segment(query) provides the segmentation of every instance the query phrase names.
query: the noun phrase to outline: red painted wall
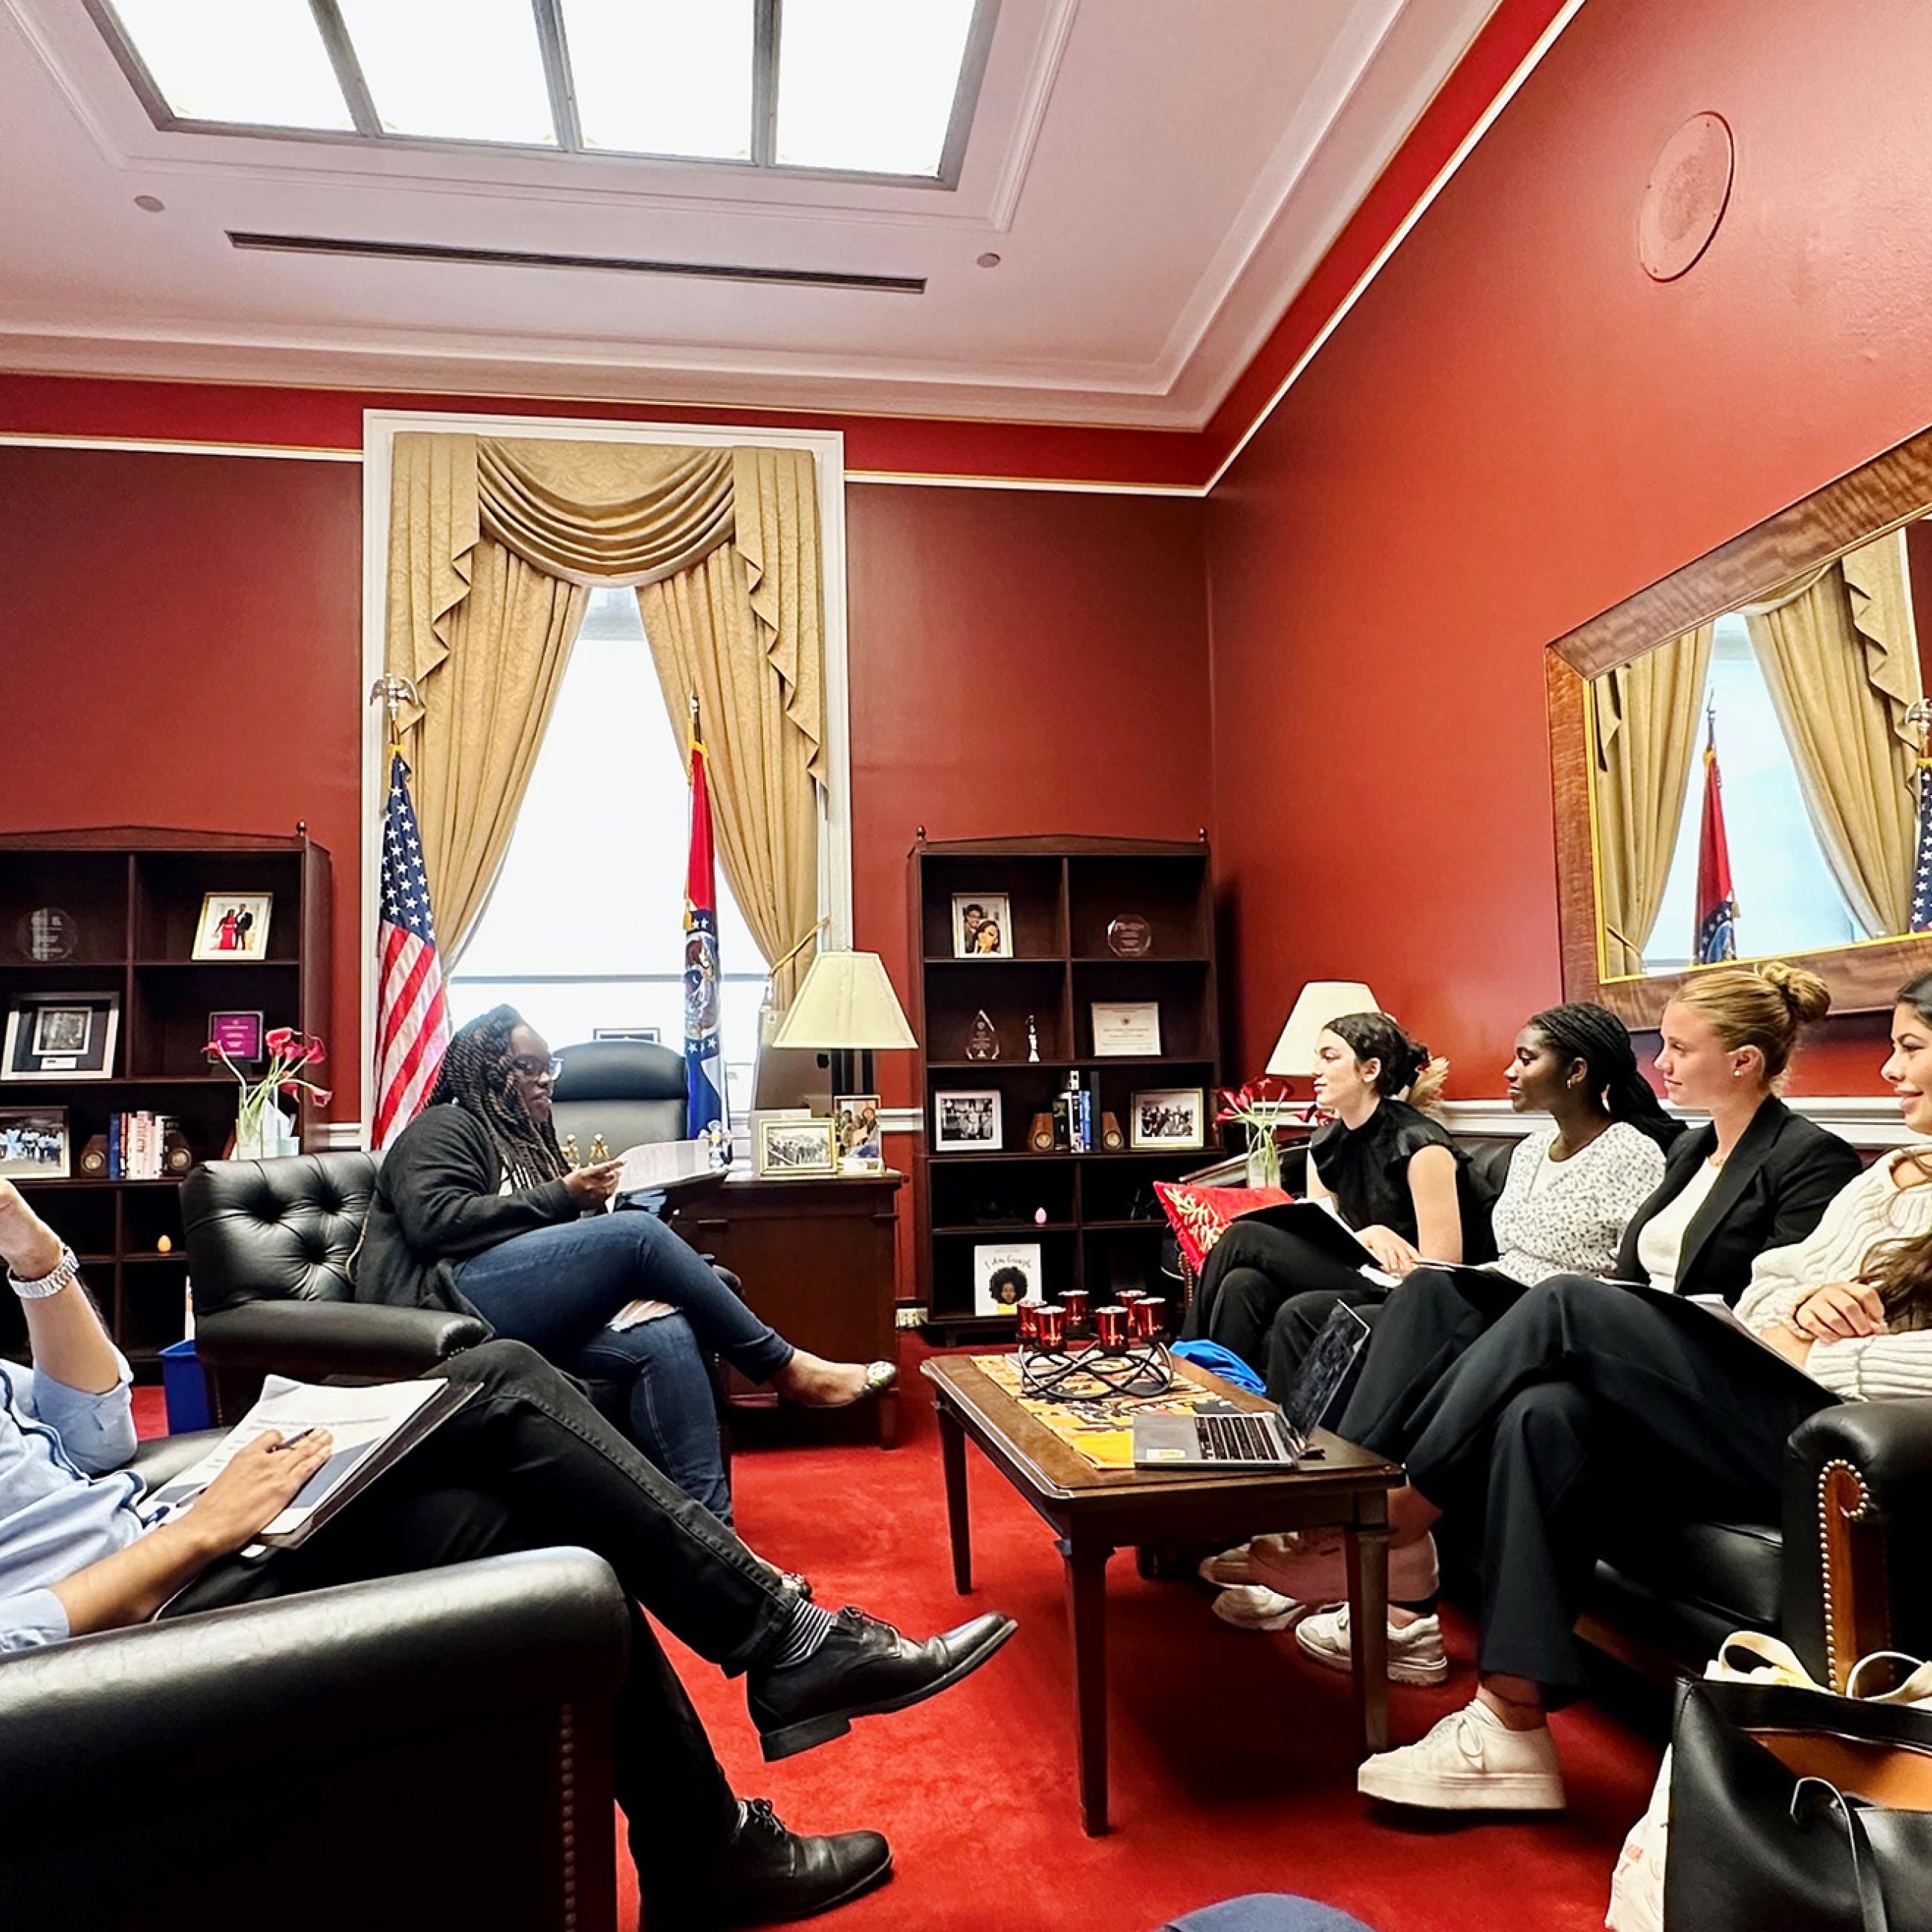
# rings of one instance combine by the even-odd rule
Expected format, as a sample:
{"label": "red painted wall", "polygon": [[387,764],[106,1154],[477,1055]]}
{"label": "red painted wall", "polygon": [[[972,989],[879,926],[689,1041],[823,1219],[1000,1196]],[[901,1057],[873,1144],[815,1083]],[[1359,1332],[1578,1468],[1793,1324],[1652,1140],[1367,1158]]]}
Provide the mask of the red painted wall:
{"label": "red painted wall", "polygon": [[[1801,0],[1591,0],[1209,500],[1208,533],[1220,856],[1236,935],[1227,988],[1248,1062],[1267,1049],[1295,988],[1308,976],[1359,976],[1454,1061],[1452,1094],[1494,1094],[1503,1048],[1525,1013],[1561,996],[1540,654],[1550,638],[1924,426],[1932,413],[1932,123],[1924,113],[1932,16],[1908,0],[1822,9]],[[1701,262],[1676,284],[1652,284],[1636,260],[1636,208],[1653,158],[1682,120],[1702,109],[1724,113],[1737,137],[1737,174],[1726,222]],[[1877,1091],[1881,1018],[1832,1022],[1798,1064],[1798,1091]]]}
{"label": "red painted wall", "polygon": [[[334,1011],[329,1030],[337,1119],[357,1117],[359,1000],[360,472],[352,464],[0,447],[0,563],[17,754],[0,764],[0,827],[129,822],[280,832],[303,818],[334,854],[337,908]],[[906,853],[920,824],[934,837],[993,836],[1052,828],[1187,838],[1209,815],[1202,503],[1194,500],[855,485],[848,496],[855,887],[860,944],[878,949],[904,988]],[[885,1056],[881,1074],[895,1104],[910,1094],[907,1069]]]}
{"label": "red painted wall", "polygon": [[10,720],[8,756],[0,760],[0,826],[9,831],[76,825],[124,824],[287,834],[303,819],[332,856],[335,911],[333,1017],[326,1028],[334,1118],[356,1118],[359,1102],[358,1007],[360,466],[332,463],[4,446],[0,452],[0,602]]}

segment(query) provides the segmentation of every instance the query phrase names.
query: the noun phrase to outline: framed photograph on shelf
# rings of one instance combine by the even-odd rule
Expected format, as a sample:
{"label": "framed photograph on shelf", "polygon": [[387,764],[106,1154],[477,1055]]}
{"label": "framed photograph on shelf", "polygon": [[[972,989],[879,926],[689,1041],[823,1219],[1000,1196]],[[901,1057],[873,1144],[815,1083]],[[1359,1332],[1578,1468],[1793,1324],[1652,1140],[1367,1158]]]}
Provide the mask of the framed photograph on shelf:
{"label": "framed photograph on shelf", "polygon": [[199,962],[232,962],[260,961],[266,956],[274,895],[265,892],[211,892],[205,894],[191,952],[191,959]]}
{"label": "framed photograph on shelf", "polygon": [[933,1149],[936,1152],[998,1152],[1003,1146],[1001,1096],[998,1090],[966,1090],[935,1093],[933,1096],[934,1120]]}
{"label": "framed photograph on shelf", "polygon": [[260,1010],[230,1010],[210,1012],[207,1039],[211,1045],[219,1046],[228,1059],[240,1065],[260,1062],[265,1058],[265,1015]]}
{"label": "framed photograph on shelf", "polygon": [[1003,893],[955,893],[952,896],[953,955],[958,958],[982,957],[1012,958],[1013,952],[1008,896]]}
{"label": "framed photograph on shelf", "polygon": [[826,1118],[766,1117],[758,1121],[755,1154],[756,1172],[760,1177],[785,1178],[832,1174],[836,1171],[833,1123]]}
{"label": "framed photograph on shelf", "polygon": [[116,992],[68,993],[16,994],[8,1012],[0,1079],[16,1081],[106,1079],[112,1078],[121,998]]}
{"label": "framed photograph on shelf", "polygon": [[67,1109],[58,1108],[0,1108],[0,1177],[15,1182],[67,1179],[70,1174]]}
{"label": "framed photograph on shelf", "polygon": [[982,1316],[1012,1313],[1021,1301],[1042,1296],[1041,1248],[1038,1243],[976,1244],[974,1250],[974,1312]]}
{"label": "framed photograph on shelf", "polygon": [[1204,1092],[1202,1088],[1142,1090],[1132,1095],[1130,1129],[1130,1149],[1149,1150],[1196,1150],[1204,1147]]}
{"label": "framed photograph on shelf", "polygon": [[1162,1052],[1159,1005],[1156,1001],[1112,1002],[1096,1000],[1090,1003],[1093,1051],[1095,1057],[1159,1057]]}
{"label": "framed photograph on shelf", "polygon": [[854,1174],[878,1174],[886,1169],[878,1095],[836,1096],[832,1101],[832,1120],[840,1172]]}

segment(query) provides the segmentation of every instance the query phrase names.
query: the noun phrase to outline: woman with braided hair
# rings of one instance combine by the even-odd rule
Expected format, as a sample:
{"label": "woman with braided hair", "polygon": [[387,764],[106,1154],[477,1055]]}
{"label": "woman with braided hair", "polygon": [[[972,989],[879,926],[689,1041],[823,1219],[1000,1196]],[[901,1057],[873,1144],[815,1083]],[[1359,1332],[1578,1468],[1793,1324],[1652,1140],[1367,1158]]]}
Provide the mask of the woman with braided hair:
{"label": "woman with braided hair", "polygon": [[758,1317],[712,1267],[652,1214],[602,1211],[618,1184],[620,1160],[572,1168],[560,1148],[551,1119],[555,1064],[547,1044],[506,1004],[468,1022],[452,1039],[428,1104],[385,1154],[353,1274],[358,1299],[471,1313],[588,1382],[625,1384],[629,1430],[639,1447],[674,1480],[727,1522],[731,1510],[703,1351],[716,1351],[746,1376],[805,1406],[842,1407],[884,1391],[896,1378],[894,1364],[833,1363],[795,1348]]}

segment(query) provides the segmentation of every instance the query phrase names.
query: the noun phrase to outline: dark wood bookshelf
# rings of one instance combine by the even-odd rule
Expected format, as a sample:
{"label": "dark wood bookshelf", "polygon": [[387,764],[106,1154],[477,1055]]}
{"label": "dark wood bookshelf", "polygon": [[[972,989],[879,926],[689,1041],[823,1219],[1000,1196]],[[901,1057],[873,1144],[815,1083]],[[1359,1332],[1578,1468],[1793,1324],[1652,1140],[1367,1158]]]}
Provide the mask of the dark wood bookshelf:
{"label": "dark wood bookshelf", "polygon": [[[1212,866],[1207,842],[1139,842],[1066,835],[1010,840],[919,841],[909,856],[914,1023],[920,1041],[915,1080],[926,1128],[914,1172],[919,1297],[927,1305],[928,1338],[944,1343],[1011,1336],[1014,1318],[974,1312],[974,1245],[1039,1240],[1046,1292],[1082,1286],[1100,1304],[1125,1287],[1172,1293],[1159,1267],[1166,1223],[1153,1202],[1152,1182],[1180,1178],[1210,1156],[1198,1149],[1030,1152],[1025,1144],[1030,1125],[1077,1069],[1096,1094],[1096,1114],[1111,1112],[1130,1137],[1132,1094],[1151,1088],[1200,1088],[1206,1149],[1218,1144],[1213,1118],[1220,1082]],[[992,1088],[1002,1096],[1001,1148],[942,1153],[934,1148],[933,1098],[940,1092]],[[1161,1054],[1094,1055],[1090,1004],[1094,1001],[1155,1000],[1161,1010]],[[952,950],[954,894],[995,893],[1007,898],[1013,957],[956,958]],[[1152,928],[1151,949],[1138,958],[1115,954],[1106,943],[1108,922],[1128,912],[1142,914]],[[992,1061],[966,1058],[967,1032],[982,1008],[994,1027],[1000,1052]],[[1040,1059],[1027,1060],[1028,1015],[1038,1029]]]}
{"label": "dark wood bookshelf", "polygon": [[[196,1162],[221,1156],[233,1131],[238,1091],[233,1078],[205,1059],[210,1012],[260,1010],[265,1028],[286,1025],[327,1036],[330,988],[331,871],[329,853],[300,828],[290,837],[123,826],[0,836],[0,1006],[28,993],[112,992],[120,997],[119,1029],[110,1077],[0,1081],[0,1107],[62,1107],[67,1112],[70,1178],[14,1178],[34,1207],[76,1250],[116,1342],[140,1374],[154,1374],[160,1349],[182,1336],[188,1269],[178,1199],[179,1179],[116,1180],[80,1174],[80,1160],[90,1138],[107,1132],[110,1114],[146,1110],[174,1117]],[[268,956],[260,960],[194,962],[190,956],[205,894],[272,892]],[[49,905],[70,914],[78,930],[75,952],[64,961],[34,962],[20,937],[26,916]],[[15,1298],[0,1294],[0,1354],[17,1356],[25,1343],[24,1319]],[[316,1124],[305,1096],[297,1124],[305,1134]]]}

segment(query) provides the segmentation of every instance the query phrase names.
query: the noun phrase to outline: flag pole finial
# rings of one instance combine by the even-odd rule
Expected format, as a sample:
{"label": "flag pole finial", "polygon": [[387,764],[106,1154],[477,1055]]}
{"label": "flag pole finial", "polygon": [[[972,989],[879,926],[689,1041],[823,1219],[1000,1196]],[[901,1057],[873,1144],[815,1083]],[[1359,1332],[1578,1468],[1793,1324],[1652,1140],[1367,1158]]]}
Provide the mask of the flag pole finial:
{"label": "flag pole finial", "polygon": [[373,683],[367,700],[372,704],[380,700],[384,705],[389,748],[393,754],[401,752],[399,717],[401,707],[406,704],[420,710],[422,704],[417,686],[411,680],[394,673],[386,673]]}

